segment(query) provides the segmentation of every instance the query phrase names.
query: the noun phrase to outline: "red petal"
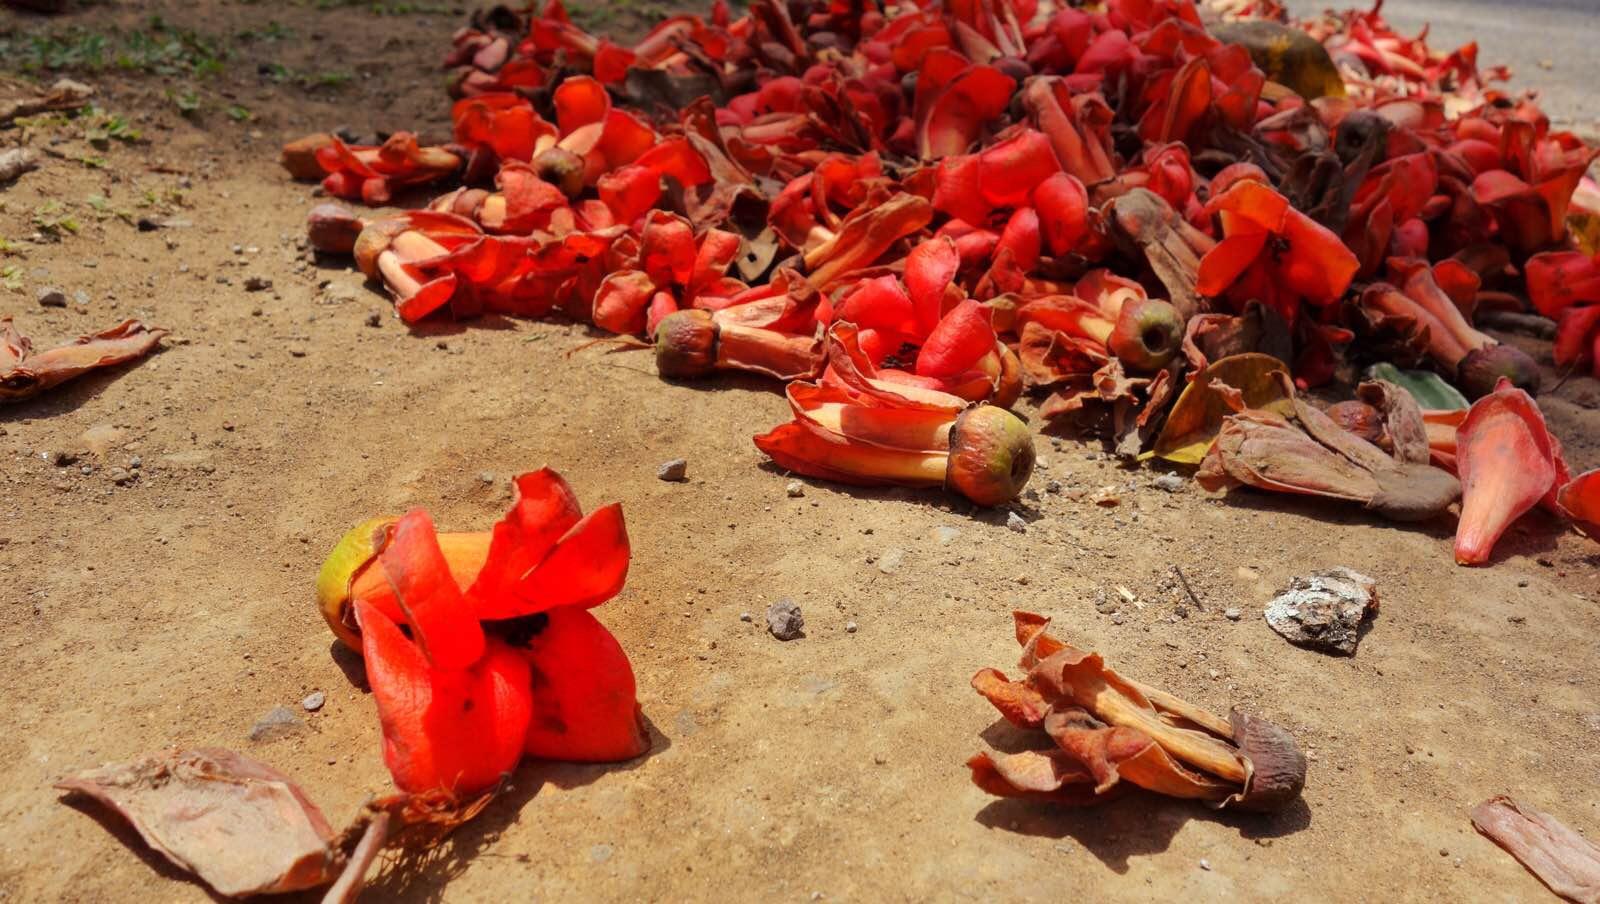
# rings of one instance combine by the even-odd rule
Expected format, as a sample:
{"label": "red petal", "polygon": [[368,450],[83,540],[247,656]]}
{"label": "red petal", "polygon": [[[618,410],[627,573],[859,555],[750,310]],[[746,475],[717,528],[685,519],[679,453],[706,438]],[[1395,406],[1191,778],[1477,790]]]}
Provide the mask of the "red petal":
{"label": "red petal", "polygon": [[1007,222],[995,250],[997,257],[1001,250],[1009,250],[1017,269],[1025,273],[1031,271],[1038,266],[1042,252],[1042,236],[1040,219],[1037,212],[1031,207],[1021,207],[1016,210]]}
{"label": "red petal", "polygon": [[917,314],[912,301],[894,276],[883,276],[859,282],[839,304],[835,320],[849,322],[864,330],[874,330],[900,337],[917,336]]}
{"label": "red petal", "polygon": [[582,518],[581,508],[570,485],[555,471],[544,468],[517,476],[514,482],[516,496],[510,510],[493,528],[488,555],[480,572],[467,592],[478,618],[486,620],[510,618],[528,614],[524,604],[513,592],[519,582],[543,560],[557,541]]}
{"label": "red petal", "polygon": [[1557,496],[1558,503],[1562,511],[1575,522],[1578,529],[1592,538],[1600,540],[1600,468],[1582,473],[1562,487]]}
{"label": "red petal", "polygon": [[593,321],[596,326],[617,334],[634,335],[641,333],[646,325],[646,313],[650,299],[656,290],[656,285],[649,275],[637,270],[622,270],[609,273],[601,283],[593,301]]}
{"label": "red petal", "polygon": [[617,594],[624,585],[629,565],[630,548],[620,504],[613,503],[595,510],[572,527],[543,561],[520,582],[516,592],[524,599],[523,614],[549,611],[564,606],[590,607],[601,604]]}
{"label": "red petal", "polygon": [[1600,337],[1600,303],[1567,310],[1560,318],[1553,348],[1554,361],[1560,368],[1590,363],[1594,344]]}
{"label": "red petal", "polygon": [[650,743],[640,719],[634,676],[627,656],[610,632],[588,610],[564,608],[549,612],[549,622],[522,654],[530,667],[533,708],[522,749],[529,756],[568,761],[611,762],[633,758],[647,751]]}
{"label": "red petal", "polygon": [[1476,565],[1487,562],[1498,539],[1511,523],[1535,506],[1550,490],[1557,476],[1553,447],[1542,414],[1531,397],[1502,378],[1496,390],[1473,404],[1457,435],[1457,465],[1463,489],[1462,508],[1454,545],[1458,564]]}
{"label": "red petal", "polygon": [[936,327],[944,313],[944,302],[947,288],[953,280],[960,266],[961,260],[954,243],[948,238],[937,237],[913,247],[907,258],[905,266],[906,293],[914,310],[918,335],[926,335]]}
{"label": "red petal", "polygon": [[557,124],[562,135],[566,136],[585,125],[604,122],[611,111],[610,97],[601,83],[593,78],[585,76],[573,76],[562,80],[553,93],[552,99],[556,112]]}
{"label": "red petal", "polygon": [[476,616],[466,602],[439,547],[434,527],[426,511],[419,508],[410,511],[398,520],[379,556],[387,578],[422,650],[434,667],[445,669],[464,669],[483,654],[485,639]]}
{"label": "red petal", "polygon": [[1593,257],[1574,251],[1561,252],[1547,252],[1534,255],[1526,261],[1525,270],[1529,297],[1536,309],[1547,317],[1558,318],[1572,304],[1586,302],[1600,302],[1600,256]]}
{"label": "red petal", "polygon": [[994,208],[1017,207],[1026,203],[1035,187],[1060,169],[1049,140],[1043,133],[1031,129],[979,153],[981,191],[986,201]]}
{"label": "red petal", "polygon": [[916,360],[916,373],[921,376],[948,378],[961,374],[972,368],[980,359],[994,350],[996,339],[987,307],[970,298],[963,301],[949,312],[932,332],[922,346]]}
{"label": "red petal", "polygon": [[490,641],[480,662],[463,670],[430,668],[425,657],[388,618],[361,599],[354,602],[361,631],[367,675],[379,713],[384,742],[384,759],[398,788],[413,793],[444,791],[466,799],[496,786],[521,757],[532,708],[529,667],[522,657],[499,641]]}
{"label": "red petal", "polygon": [[1038,185],[1033,194],[1033,205],[1038,214],[1047,245],[1054,256],[1064,255],[1073,251],[1088,233],[1088,195],[1083,183],[1069,173],[1061,172],[1053,175]]}
{"label": "red petal", "polygon": [[618,46],[607,40],[603,40],[593,59],[593,73],[600,82],[607,84],[617,84],[623,81],[629,67],[634,63],[635,57],[633,52]]}
{"label": "red petal", "polygon": [[693,228],[685,218],[663,211],[657,210],[651,212],[642,231],[639,268],[649,275],[657,286],[687,285],[694,272],[697,254]]}
{"label": "red petal", "polygon": [[1199,267],[1196,291],[1203,296],[1216,297],[1226,292],[1261,255],[1270,234],[1262,228],[1249,231],[1239,231],[1227,236],[1203,256]]}
{"label": "red petal", "polygon": [[978,137],[984,125],[1003,113],[1016,86],[1013,79],[990,65],[973,65],[954,78],[934,100],[920,131],[919,148],[922,157],[929,160],[965,153]]}
{"label": "red petal", "polygon": [[973,223],[981,223],[986,221],[993,206],[984,196],[982,181],[983,166],[976,155],[947,157],[942,160],[936,172],[934,196],[932,202],[937,209],[957,219]]}
{"label": "red petal", "polygon": [[653,207],[661,195],[661,176],[655,170],[643,165],[633,164],[610,172],[599,178],[596,186],[600,199],[611,212],[616,222],[626,225],[631,225]]}
{"label": "red petal", "polygon": [[1287,209],[1282,233],[1290,245],[1289,253],[1279,262],[1279,270],[1288,288],[1316,303],[1329,304],[1344,294],[1360,265],[1358,260],[1337,235],[1298,211]]}

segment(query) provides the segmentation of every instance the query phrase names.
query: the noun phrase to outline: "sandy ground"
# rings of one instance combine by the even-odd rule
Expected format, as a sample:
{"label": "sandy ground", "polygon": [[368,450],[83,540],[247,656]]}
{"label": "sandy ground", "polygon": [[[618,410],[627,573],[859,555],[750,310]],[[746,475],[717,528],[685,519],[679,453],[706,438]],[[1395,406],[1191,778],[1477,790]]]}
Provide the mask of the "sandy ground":
{"label": "sandy ground", "polygon": [[[156,358],[0,412],[0,684],[7,688],[0,739],[0,894],[17,901],[205,900],[205,891],[50,790],[63,773],[173,745],[230,745],[293,774],[337,824],[387,785],[373,705],[312,606],[312,579],[324,553],[347,527],[370,514],[426,505],[444,528],[486,527],[507,505],[510,474],[548,464],[564,472],[588,505],[622,501],[635,548],[628,590],[598,612],[631,653],[656,746],[646,759],[613,768],[525,763],[507,793],[422,871],[387,871],[373,900],[1153,900],[1521,901],[1548,895],[1519,865],[1471,830],[1469,807],[1507,791],[1593,835],[1600,833],[1599,548],[1537,514],[1513,529],[1488,570],[1452,565],[1449,522],[1401,529],[1328,505],[1152,488],[1157,471],[1124,469],[1084,440],[1042,438],[1026,533],[934,492],[849,492],[813,482],[795,499],[748,439],[786,417],[782,397],[759,382],[662,383],[645,353],[576,349],[591,337],[573,325],[491,320],[406,331],[383,298],[340,262],[310,262],[297,244],[311,193],[276,167],[279,142],[340,123],[364,132],[414,126],[442,138],[446,105],[435,63],[459,14],[155,1],[98,6],[53,23],[0,12],[0,34],[138,26],[151,12],[224,41],[232,53],[217,76],[83,73],[144,137],[97,150],[74,122],[0,134],[60,154],[0,194],[1,266],[16,266],[0,306],[40,341],[59,341],[133,315],[174,330]],[[1314,759],[1303,806],[1273,818],[1230,815],[1139,794],[1090,813],[993,800],[969,785],[963,760],[1005,730],[966,682],[979,667],[1015,665],[1008,613],[1017,606],[1056,615],[1058,631],[1134,675],[1222,711],[1235,702],[1289,727]],[[1263,624],[1261,606],[1294,575],[1341,563],[1378,578],[1383,610],[1353,660],[1292,648]],[[1600,383],[1576,376],[1542,402],[1575,467],[1600,465]],[[252,743],[254,721],[319,689],[328,702],[286,738]],[[763,608],[785,596],[802,604],[807,636],[780,644],[758,627]],[[261,74],[261,64],[354,74],[348,84],[308,88]],[[34,242],[35,218],[76,217],[78,233]],[[86,294],[62,309],[34,303],[44,285]],[[688,458],[687,483],[657,481],[658,462]],[[202,107],[183,118],[170,96],[195,88]],[[293,35],[238,40],[277,18]],[[141,232],[118,212],[172,224]],[[1109,486],[1121,504],[1095,504]]]}

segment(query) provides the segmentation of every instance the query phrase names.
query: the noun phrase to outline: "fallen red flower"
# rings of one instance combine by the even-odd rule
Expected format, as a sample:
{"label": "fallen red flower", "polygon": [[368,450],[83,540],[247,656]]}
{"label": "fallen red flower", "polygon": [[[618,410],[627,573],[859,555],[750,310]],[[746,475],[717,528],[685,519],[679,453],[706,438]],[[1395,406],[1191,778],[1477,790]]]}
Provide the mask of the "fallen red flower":
{"label": "fallen red flower", "polygon": [[319,606],[338,638],[363,652],[384,729],[386,759],[398,787],[411,793],[444,792],[462,803],[493,789],[524,755],[587,761],[628,760],[649,748],[638,714],[631,666],[613,637],[587,610],[619,592],[627,572],[628,543],[618,506],[610,505],[583,516],[567,483],[548,469],[517,477],[518,500],[492,531],[479,534],[436,534],[425,512],[416,509],[399,519],[374,519],[355,528],[341,540],[317,577]]}

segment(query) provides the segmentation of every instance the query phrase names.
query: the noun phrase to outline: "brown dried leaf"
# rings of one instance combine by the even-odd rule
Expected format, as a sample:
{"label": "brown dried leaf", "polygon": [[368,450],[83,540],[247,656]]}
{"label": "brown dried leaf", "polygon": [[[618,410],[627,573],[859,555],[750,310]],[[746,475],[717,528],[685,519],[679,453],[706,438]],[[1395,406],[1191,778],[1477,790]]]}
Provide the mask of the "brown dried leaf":
{"label": "brown dried leaf", "polygon": [[1265,354],[1249,353],[1222,358],[1198,373],[1180,395],[1155,443],[1154,455],[1181,464],[1199,464],[1222,428],[1224,418],[1244,408],[1273,410],[1288,414],[1287,400],[1293,397],[1287,366],[1280,360]]}
{"label": "brown dried leaf", "polygon": [[1475,828],[1511,854],[1552,891],[1559,896],[1579,904],[1600,904],[1600,847],[1548,814],[1524,807],[1514,799],[1501,795],[1483,802],[1473,809],[1471,816]]}
{"label": "brown dried leaf", "polygon": [[102,766],[56,783],[57,788],[90,796],[127,819],[149,845],[177,866],[195,874],[220,894],[233,896],[294,891],[320,886],[336,878],[340,858],[330,845],[334,833],[322,813],[290,779],[268,766],[225,749],[201,749],[148,756],[132,762]]}
{"label": "brown dried leaf", "polygon": [[0,317],[0,403],[26,399],[52,387],[94,369],[116,365],[143,356],[155,348],[167,331],[159,328],[151,329],[136,320],[127,320],[106,330],[79,338],[73,343],[36,354],[32,353],[31,343],[17,332],[9,317]]}

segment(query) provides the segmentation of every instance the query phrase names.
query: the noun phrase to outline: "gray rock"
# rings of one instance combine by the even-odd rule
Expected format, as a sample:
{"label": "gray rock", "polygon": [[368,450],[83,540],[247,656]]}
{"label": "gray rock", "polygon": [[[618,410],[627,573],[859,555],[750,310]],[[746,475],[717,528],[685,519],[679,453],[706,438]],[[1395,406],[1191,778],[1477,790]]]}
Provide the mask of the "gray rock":
{"label": "gray rock", "polygon": [[848,621],[845,627],[846,632],[852,634],[856,633],[858,629],[858,625],[853,621]]}
{"label": "gray rock", "polygon": [[304,730],[305,724],[289,707],[277,706],[258,719],[250,731],[249,740],[260,742],[275,740],[292,735]]}
{"label": "gray rock", "polygon": [[1224,616],[1231,621],[1239,621],[1242,617],[1242,610],[1238,608],[1229,608],[1224,611]]}
{"label": "gray rock", "polygon": [[90,301],[90,297],[86,291],[80,289],[75,291],[73,295],[74,300],[80,305],[87,305]]}
{"label": "gray rock", "polygon": [[324,693],[320,691],[315,691],[305,697],[301,702],[302,708],[308,712],[315,712],[319,710],[324,706],[326,698]]}
{"label": "gray rock", "polygon": [[766,613],[766,619],[769,632],[778,640],[786,641],[803,637],[804,620],[799,606],[791,600],[781,600],[771,604]]}
{"label": "gray rock", "polygon": [[1267,605],[1264,616],[1270,627],[1293,644],[1322,652],[1343,655],[1354,655],[1360,638],[1359,630],[1363,622],[1377,611],[1378,605],[1375,580],[1345,567],[1335,567],[1308,575],[1296,577],[1284,591]]}
{"label": "gray rock", "polygon": [[895,547],[887,550],[880,556],[876,564],[879,571],[885,574],[892,574],[898,570],[905,558],[905,550]]}
{"label": "gray rock", "polygon": [[1152,487],[1171,493],[1178,492],[1184,488],[1186,482],[1184,478],[1175,474],[1162,474],[1150,482]]}
{"label": "gray rock", "polygon": [[751,613],[747,612],[742,612],[739,617],[741,622],[749,623],[753,621],[753,617]]}
{"label": "gray rock", "polygon": [[67,306],[67,296],[61,289],[49,287],[39,289],[36,295],[37,303],[41,306],[63,308]]}
{"label": "gray rock", "polygon": [[680,458],[667,461],[658,466],[657,479],[670,482],[680,482],[686,479],[688,463],[685,459]]}
{"label": "gray rock", "polygon": [[805,493],[805,488],[803,483],[798,480],[792,480],[787,483],[786,490],[787,496],[793,498],[803,497]]}
{"label": "gray rock", "polygon": [[960,530],[952,526],[941,526],[936,529],[935,534],[938,541],[941,545],[948,545],[960,536]]}
{"label": "gray rock", "polygon": [[1008,512],[1006,520],[1006,527],[1014,532],[1025,533],[1028,528],[1028,522],[1014,511]]}

